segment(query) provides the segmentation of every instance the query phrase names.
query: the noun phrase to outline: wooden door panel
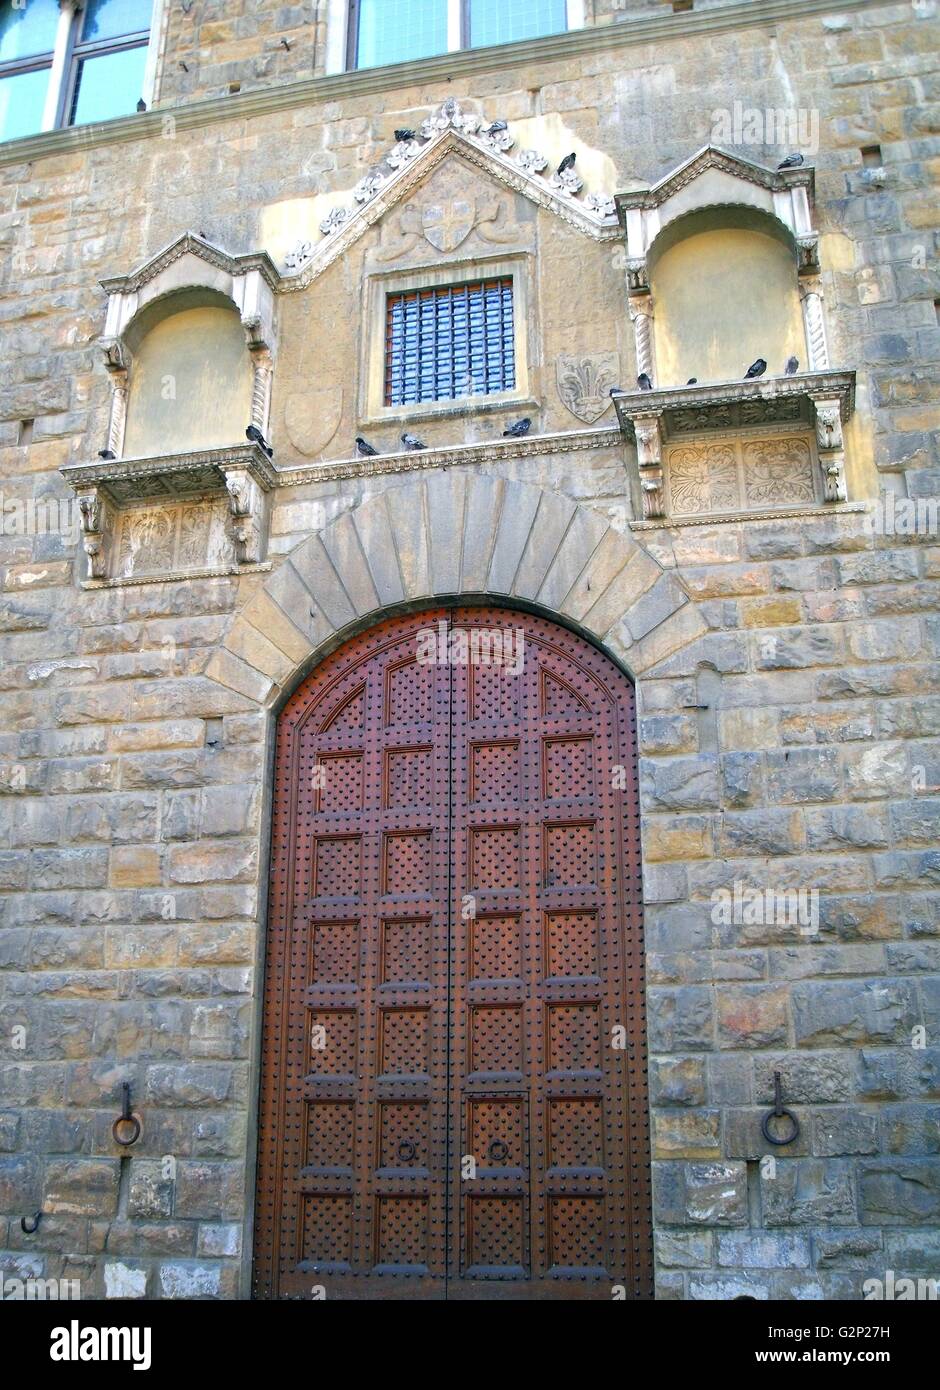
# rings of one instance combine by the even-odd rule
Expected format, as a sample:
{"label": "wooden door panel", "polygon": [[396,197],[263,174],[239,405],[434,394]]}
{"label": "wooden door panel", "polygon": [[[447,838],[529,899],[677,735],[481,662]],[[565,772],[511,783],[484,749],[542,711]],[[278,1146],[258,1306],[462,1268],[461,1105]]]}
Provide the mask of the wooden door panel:
{"label": "wooden door panel", "polygon": [[[649,1294],[649,1188],[644,1069],[641,922],[632,689],[601,654],[561,628],[510,610],[466,609],[417,614],[383,623],[328,658],[295,692],[279,719],[266,968],[254,1289],[262,1297],[369,1297],[609,1297],[616,1281],[633,1297]],[[495,664],[422,664],[415,633],[438,626],[523,630],[526,660],[516,675]],[[621,1024],[631,1046],[619,1053],[609,1044]],[[613,766],[626,766],[626,790],[613,791]]]}

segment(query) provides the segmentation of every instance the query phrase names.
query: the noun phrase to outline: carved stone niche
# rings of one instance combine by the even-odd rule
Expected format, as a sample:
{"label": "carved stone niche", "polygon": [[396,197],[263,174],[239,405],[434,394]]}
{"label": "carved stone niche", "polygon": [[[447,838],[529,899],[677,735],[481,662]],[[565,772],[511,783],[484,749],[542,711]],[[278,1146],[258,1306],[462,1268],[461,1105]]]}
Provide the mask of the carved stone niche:
{"label": "carved stone niche", "polygon": [[656,240],[665,229],[688,214],[713,209],[746,209],[774,220],[793,249],[795,278],[799,280],[803,311],[807,361],[812,372],[826,371],[829,367],[819,269],[818,235],[812,224],[814,170],[809,164],[785,169],[771,169],[714,146],[706,146],[656,183],[615,195],[615,203],[626,243],[625,269],[629,311],[634,328],[638,374],[645,371],[654,380],[655,308],[651,291],[650,261]]}
{"label": "carved stone niche", "polygon": [[258,444],[248,443],[227,449],[135,460],[103,460],[97,463],[66,465],[61,471],[78,498],[88,579],[98,581],[184,577],[188,574],[233,572],[240,566],[262,563],[265,557],[268,497],[277,480],[273,465]]}
{"label": "carved stone niche", "polygon": [[133,361],[135,326],[143,311],[163,300],[168,305],[200,294],[228,300],[239,313],[253,372],[250,420],[267,438],[272,380],[276,348],[276,297],[281,284],[281,276],[266,252],[233,255],[188,231],[128,275],[111,277],[100,282],[109,295],[105,332],[99,342],[111,383],[111,396],[107,450],[120,458],[124,447],[129,376]]}
{"label": "carved stone niche", "polygon": [[644,519],[654,520],[669,514],[740,513],[811,505],[819,501],[846,502],[842,424],[854,410],[855,373],[829,371],[738,382],[614,394],[614,401],[622,432],[636,447],[638,485]]}

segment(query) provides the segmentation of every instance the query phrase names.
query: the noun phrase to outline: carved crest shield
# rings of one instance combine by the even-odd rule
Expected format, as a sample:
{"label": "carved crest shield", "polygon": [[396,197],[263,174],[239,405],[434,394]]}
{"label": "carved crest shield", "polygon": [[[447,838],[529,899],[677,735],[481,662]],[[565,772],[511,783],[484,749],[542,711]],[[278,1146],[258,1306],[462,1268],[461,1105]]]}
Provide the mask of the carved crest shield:
{"label": "carved crest shield", "polygon": [[288,437],[299,453],[308,457],[320,453],[333,438],[341,419],[343,403],[343,386],[336,386],[293,393],[288,397],[285,406],[285,425]]}
{"label": "carved crest shield", "polygon": [[609,394],[610,389],[618,384],[619,356],[615,351],[589,355],[560,354],[556,360],[556,378],[559,395],[566,408],[579,419],[590,424],[597,420],[612,404]]}
{"label": "carved crest shield", "polygon": [[455,199],[448,203],[424,207],[421,212],[422,230],[427,241],[436,249],[442,252],[452,252],[469,234],[476,222],[476,207],[474,202],[464,199]]}

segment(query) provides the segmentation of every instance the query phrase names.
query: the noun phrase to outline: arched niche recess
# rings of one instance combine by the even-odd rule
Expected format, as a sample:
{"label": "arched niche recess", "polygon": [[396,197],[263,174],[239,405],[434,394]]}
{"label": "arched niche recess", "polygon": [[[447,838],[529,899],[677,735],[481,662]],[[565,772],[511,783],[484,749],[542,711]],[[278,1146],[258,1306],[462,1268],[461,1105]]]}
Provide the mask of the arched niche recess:
{"label": "arched niche recess", "polygon": [[[654,184],[615,195],[618,216],[625,235],[628,307],[634,330],[637,375],[650,381],[614,396],[620,425],[636,447],[635,499],[646,521],[669,515],[742,514],[847,500],[842,426],[854,408],[855,372],[830,368],[817,234],[812,217],[814,169],[797,160],[771,168],[709,145]],[[681,494],[666,483],[666,449],[692,436],[712,441],[685,452],[688,475]],[[807,435],[812,444],[791,449],[785,439],[775,453],[765,431],[782,429]],[[745,450],[742,431],[760,429],[765,441]],[[744,379],[749,365],[760,357],[767,362],[766,374]],[[790,357],[798,359],[797,370],[785,371]]]}
{"label": "arched niche recess", "polygon": [[148,305],[130,324],[123,337],[130,354],[123,453],[130,457],[158,456],[225,446],[241,442],[251,416],[253,369],[243,329],[235,304],[219,292],[199,287],[173,293]]}
{"label": "arched niche recess", "polygon": [[661,232],[648,251],[650,290],[656,306],[655,381],[661,389],[684,385],[692,376],[702,383],[740,380],[751,361],[764,357],[772,374],[782,373],[789,356],[806,362],[805,338],[796,270],[796,249],[793,237],[778,219],[745,205],[699,209],[679,217]]}

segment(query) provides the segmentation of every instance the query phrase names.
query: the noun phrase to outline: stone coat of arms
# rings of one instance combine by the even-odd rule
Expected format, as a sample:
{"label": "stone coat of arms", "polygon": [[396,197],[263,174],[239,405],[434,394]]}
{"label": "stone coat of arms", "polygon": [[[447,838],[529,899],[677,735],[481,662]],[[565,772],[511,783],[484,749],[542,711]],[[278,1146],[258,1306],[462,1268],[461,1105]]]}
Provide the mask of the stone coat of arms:
{"label": "stone coat of arms", "polygon": [[556,360],[556,378],[559,395],[566,408],[579,419],[589,424],[599,419],[612,404],[609,393],[611,388],[618,385],[619,356],[615,351],[589,355],[560,354]]}

